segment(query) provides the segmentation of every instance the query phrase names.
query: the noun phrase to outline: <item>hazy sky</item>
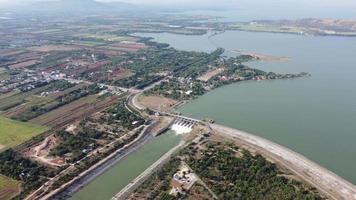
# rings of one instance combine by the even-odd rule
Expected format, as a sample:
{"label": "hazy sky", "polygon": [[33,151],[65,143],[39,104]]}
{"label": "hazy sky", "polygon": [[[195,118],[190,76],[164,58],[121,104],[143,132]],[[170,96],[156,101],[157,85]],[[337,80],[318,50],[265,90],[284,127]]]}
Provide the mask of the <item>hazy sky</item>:
{"label": "hazy sky", "polygon": [[[239,19],[243,20],[256,19],[288,18],[304,18],[308,17],[323,18],[335,18],[356,19],[356,0],[95,0],[98,1],[120,1],[134,4],[160,6],[161,8],[176,9],[183,9],[190,8],[206,10],[207,9],[222,9],[239,10]],[[11,4],[16,5],[17,8],[28,3],[42,1],[44,5],[46,1],[61,1],[59,0],[0,0],[0,9],[6,7]]]}
{"label": "hazy sky", "polygon": [[[241,2],[247,2],[252,0],[97,0],[100,1],[119,1],[138,4],[151,4],[178,5],[176,4],[185,5],[197,5],[201,4],[206,5],[223,4],[230,5],[238,4]],[[323,5],[328,6],[356,6],[356,0],[261,0],[258,2],[267,2],[287,4],[290,3],[301,3],[307,5],[312,5],[319,6]],[[0,0],[0,4],[18,3],[20,2],[22,3],[34,1],[51,1],[49,0]]]}

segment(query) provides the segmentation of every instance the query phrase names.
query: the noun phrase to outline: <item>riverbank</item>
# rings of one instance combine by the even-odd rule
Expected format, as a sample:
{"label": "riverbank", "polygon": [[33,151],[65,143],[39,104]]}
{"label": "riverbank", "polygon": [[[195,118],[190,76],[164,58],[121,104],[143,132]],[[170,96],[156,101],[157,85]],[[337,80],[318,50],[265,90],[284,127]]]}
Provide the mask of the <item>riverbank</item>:
{"label": "riverbank", "polygon": [[[210,127],[215,133],[231,139],[236,140],[251,149],[258,151],[262,155],[270,159],[283,166],[305,181],[312,185],[325,195],[332,199],[352,199],[356,200],[356,187],[351,183],[332,172],[324,168],[298,153],[261,137],[228,127],[216,124],[211,124]],[[137,101],[136,104],[140,104]]]}
{"label": "riverbank", "polygon": [[89,200],[106,199],[110,199],[116,194],[128,185],[138,176],[148,168],[155,162],[163,155],[180,142],[181,139],[182,138],[169,131],[159,136],[155,137],[150,141],[132,153],[115,165],[96,178],[86,186],[82,188],[69,199],[74,200]]}
{"label": "riverbank", "polygon": [[155,172],[166,163],[167,163],[172,156],[173,155],[178,152],[186,146],[186,143],[182,140],[179,144],[170,150],[154,163],[142,173],[132,181],[124,188],[111,199],[114,200],[125,200],[134,190],[138,188],[140,184],[141,184]]}
{"label": "riverbank", "polygon": [[225,137],[230,138],[241,143],[251,149],[257,150],[261,154],[284,166],[300,177],[314,186],[329,197],[333,199],[339,199],[356,200],[356,187],[352,184],[330,171],[322,167],[303,156],[287,148],[265,139],[239,130],[216,124],[211,124],[210,127],[216,134],[220,134]]}
{"label": "riverbank", "polygon": [[[60,199],[64,197],[67,197],[71,195],[87,184],[106,170],[129,154],[131,152],[138,148],[150,139],[152,135],[149,135],[146,130],[147,128],[146,126],[141,132],[139,136],[132,141],[121,148],[113,152],[113,153],[101,160],[97,163],[81,173],[73,179],[63,185],[55,190],[52,191],[39,198],[44,200],[49,199]],[[48,183],[43,186],[51,185],[53,181],[59,179],[59,177],[66,173],[66,171],[72,170],[75,166],[73,164],[64,171],[57,175],[58,177],[51,179]],[[27,200],[33,199],[37,192],[34,193],[26,198]],[[139,128],[130,132],[134,133],[140,129]],[[100,150],[96,151],[100,153]],[[40,188],[38,191],[42,190]]]}

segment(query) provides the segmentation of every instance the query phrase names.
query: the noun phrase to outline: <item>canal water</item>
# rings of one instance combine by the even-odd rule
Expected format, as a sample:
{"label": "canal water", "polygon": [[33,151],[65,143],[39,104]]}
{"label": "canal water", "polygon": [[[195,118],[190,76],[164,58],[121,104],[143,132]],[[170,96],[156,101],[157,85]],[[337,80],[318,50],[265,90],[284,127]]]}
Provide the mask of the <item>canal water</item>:
{"label": "canal water", "polygon": [[173,131],[167,131],[162,135],[158,136],[135,152],[124,159],[117,164],[112,167],[107,171],[98,177],[74,195],[70,200],[108,200],[110,199],[139,175],[146,169],[172,148],[180,143],[181,136],[176,135]]}
{"label": "canal water", "polygon": [[214,119],[219,123],[249,132],[266,138],[295,150],[353,183],[356,184],[356,47],[356,38],[338,37],[305,36],[282,34],[229,31],[209,39],[208,35],[200,36],[189,36],[164,33],[160,34],[140,34],[140,35],[153,37],[156,41],[168,43],[179,50],[200,51],[211,51],[218,47],[226,48],[228,54],[232,55],[235,50],[275,56],[288,56],[288,61],[268,61],[248,63],[250,66],[264,70],[285,73],[310,72],[312,77],[296,79],[237,83],[214,90],[182,107],[180,111],[185,115],[200,119],[206,117]]}

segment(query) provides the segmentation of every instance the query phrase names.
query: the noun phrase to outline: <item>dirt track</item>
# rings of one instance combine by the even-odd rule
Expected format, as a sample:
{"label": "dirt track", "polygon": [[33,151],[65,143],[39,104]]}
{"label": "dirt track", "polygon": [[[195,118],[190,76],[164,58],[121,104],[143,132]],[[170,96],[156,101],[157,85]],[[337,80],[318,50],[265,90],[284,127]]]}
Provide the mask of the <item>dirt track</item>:
{"label": "dirt track", "polygon": [[279,145],[266,139],[241,131],[220,125],[216,124],[212,124],[211,127],[216,133],[226,137],[235,139],[254,149],[258,150],[260,153],[269,158],[284,166],[305,180],[318,189],[330,198],[335,199],[356,200],[356,188],[354,185],[328,170],[311,161],[305,157],[285,147]]}

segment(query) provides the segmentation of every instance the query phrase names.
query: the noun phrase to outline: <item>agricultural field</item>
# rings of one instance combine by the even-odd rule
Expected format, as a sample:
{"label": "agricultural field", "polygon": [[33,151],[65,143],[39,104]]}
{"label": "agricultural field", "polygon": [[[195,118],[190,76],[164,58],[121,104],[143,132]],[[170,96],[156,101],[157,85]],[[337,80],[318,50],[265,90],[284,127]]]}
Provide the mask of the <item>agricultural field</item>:
{"label": "agricultural field", "polygon": [[1,68],[0,69],[0,80],[4,80],[9,78],[9,75],[7,71],[5,70],[7,69]]}
{"label": "agricultural field", "polygon": [[44,132],[49,129],[45,127],[31,123],[26,123],[13,120],[0,116],[0,151],[20,144]]}
{"label": "agricultural field", "polygon": [[0,175],[0,199],[3,200],[9,200],[17,196],[21,191],[21,184],[20,182],[4,176]]}
{"label": "agricultural field", "polygon": [[138,40],[134,37],[127,36],[123,36],[107,34],[80,34],[75,36],[88,39],[94,39],[108,41],[113,42],[130,41],[136,41]]}
{"label": "agricultural field", "polygon": [[92,114],[108,107],[112,105],[117,102],[118,96],[111,96],[104,98],[102,98],[97,95],[90,95],[85,97],[84,97],[75,101],[39,116],[31,120],[31,122],[47,126],[56,128],[57,127],[61,127],[65,126],[70,123],[72,123],[78,120],[86,117]]}
{"label": "agricultural field", "polygon": [[61,29],[46,29],[44,30],[39,30],[31,32],[33,34],[40,34],[53,33],[58,32],[63,30]]}
{"label": "agricultural field", "polygon": [[0,111],[4,111],[17,106],[24,103],[30,98],[34,95],[38,94],[45,91],[46,90],[48,86],[44,86],[28,91],[29,92],[15,93],[11,93],[11,95],[6,94],[2,97],[0,99]]}
{"label": "agricultural field", "polygon": [[[71,102],[79,99],[88,95],[97,93],[100,89],[94,85],[80,84],[75,85],[65,81],[56,81],[44,86],[46,90],[41,90],[41,92],[31,93],[31,95],[26,96],[22,99],[21,103],[9,106],[4,109],[3,115],[10,118],[22,121],[28,121],[41,115],[56,109]],[[16,98],[16,96],[22,96],[19,94],[14,97],[10,97],[0,100],[0,104],[6,102],[12,99],[16,100],[20,100],[20,98]]]}
{"label": "agricultural field", "polygon": [[43,45],[41,46],[36,46],[28,48],[28,49],[32,51],[43,52],[60,51],[72,51],[81,49],[82,48],[74,45]]}
{"label": "agricultural field", "polygon": [[93,47],[106,44],[105,42],[94,41],[86,40],[79,40],[81,41],[76,41],[72,44],[79,45],[81,45],[91,47]]}
{"label": "agricultural field", "polygon": [[155,110],[166,111],[167,111],[172,108],[172,106],[176,105],[178,102],[176,100],[160,96],[151,96],[141,95],[138,100],[139,100],[140,103],[147,107]]}
{"label": "agricultural field", "polygon": [[232,25],[231,28],[234,29],[246,31],[265,32],[288,33],[297,34],[303,32],[303,29],[296,27],[281,27],[263,24],[253,23],[249,23],[251,24],[240,24]]}

